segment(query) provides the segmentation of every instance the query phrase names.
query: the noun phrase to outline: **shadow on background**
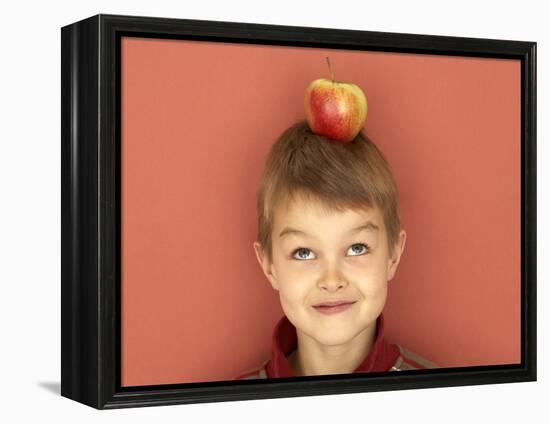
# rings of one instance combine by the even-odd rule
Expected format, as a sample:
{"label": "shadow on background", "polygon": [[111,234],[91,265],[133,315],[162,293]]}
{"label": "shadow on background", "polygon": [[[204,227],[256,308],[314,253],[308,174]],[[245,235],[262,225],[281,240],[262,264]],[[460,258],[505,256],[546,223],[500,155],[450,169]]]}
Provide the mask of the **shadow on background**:
{"label": "shadow on background", "polygon": [[60,395],[60,382],[39,382],[38,385],[40,387],[55,394]]}

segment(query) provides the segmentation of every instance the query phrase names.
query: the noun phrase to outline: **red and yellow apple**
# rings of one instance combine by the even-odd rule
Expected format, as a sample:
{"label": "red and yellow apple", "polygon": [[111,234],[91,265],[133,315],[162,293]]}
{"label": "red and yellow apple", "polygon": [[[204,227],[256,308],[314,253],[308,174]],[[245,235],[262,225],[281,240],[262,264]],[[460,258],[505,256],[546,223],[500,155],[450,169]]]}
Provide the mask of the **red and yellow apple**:
{"label": "red and yellow apple", "polygon": [[[311,82],[306,90],[304,101],[306,119],[312,132],[342,143],[350,143],[362,129],[367,115],[367,100],[361,88],[354,84],[340,81],[335,81],[331,69],[331,79],[317,79]],[[330,63],[327,57],[328,66],[330,70]]]}

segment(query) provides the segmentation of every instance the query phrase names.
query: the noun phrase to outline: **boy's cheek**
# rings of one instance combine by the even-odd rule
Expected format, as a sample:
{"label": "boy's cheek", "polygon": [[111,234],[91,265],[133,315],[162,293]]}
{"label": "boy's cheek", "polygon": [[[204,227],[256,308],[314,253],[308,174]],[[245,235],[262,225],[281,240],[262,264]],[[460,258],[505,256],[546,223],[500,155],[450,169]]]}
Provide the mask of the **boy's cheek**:
{"label": "boy's cheek", "polygon": [[284,311],[291,311],[297,309],[295,308],[301,309],[307,301],[308,297],[307,292],[303,292],[299,290],[285,290],[282,287],[279,293],[279,297],[281,305]]}
{"label": "boy's cheek", "polygon": [[362,292],[364,297],[367,302],[380,301],[384,303],[387,297],[387,283],[380,283],[376,284],[371,284],[363,288]]}
{"label": "boy's cheek", "polygon": [[314,269],[310,267],[297,265],[299,266],[287,266],[279,272],[280,277],[279,282],[280,282],[279,286],[288,291],[296,291],[307,290],[318,278],[318,276]]}

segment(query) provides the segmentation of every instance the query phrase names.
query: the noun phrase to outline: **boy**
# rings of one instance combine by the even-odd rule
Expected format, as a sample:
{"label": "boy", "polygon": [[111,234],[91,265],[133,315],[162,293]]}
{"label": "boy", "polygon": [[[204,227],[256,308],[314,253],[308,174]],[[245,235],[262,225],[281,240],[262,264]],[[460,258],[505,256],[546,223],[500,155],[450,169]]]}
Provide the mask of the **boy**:
{"label": "boy", "polygon": [[394,276],[405,245],[406,233],[400,229],[397,189],[388,164],[382,154],[368,138],[361,133],[349,144],[341,144],[311,132],[306,121],[300,121],[286,130],[273,145],[267,159],[258,194],[258,239],[254,244],[255,254],[266,277],[279,296],[284,315],[275,327],[273,334],[272,357],[256,368],[238,376],[237,379],[267,378],[367,372],[395,371],[436,367],[435,365],[397,345],[385,342],[382,311],[386,300],[387,284]]}

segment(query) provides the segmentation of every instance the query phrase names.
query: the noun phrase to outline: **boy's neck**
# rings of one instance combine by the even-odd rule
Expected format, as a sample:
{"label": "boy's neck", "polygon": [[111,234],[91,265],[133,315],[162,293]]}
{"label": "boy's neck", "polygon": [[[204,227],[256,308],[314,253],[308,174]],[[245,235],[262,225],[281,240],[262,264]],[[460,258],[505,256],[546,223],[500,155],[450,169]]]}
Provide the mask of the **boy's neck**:
{"label": "boy's neck", "polygon": [[287,356],[288,361],[296,376],[303,376],[353,373],[365,359],[372,349],[376,335],[376,322],[360,333],[345,345],[331,346],[324,346],[303,333],[297,331],[297,348]]}

